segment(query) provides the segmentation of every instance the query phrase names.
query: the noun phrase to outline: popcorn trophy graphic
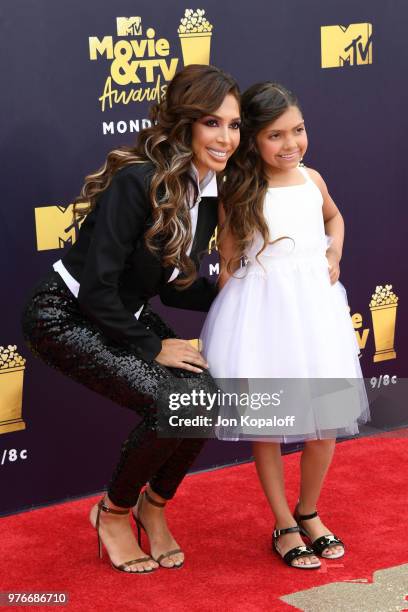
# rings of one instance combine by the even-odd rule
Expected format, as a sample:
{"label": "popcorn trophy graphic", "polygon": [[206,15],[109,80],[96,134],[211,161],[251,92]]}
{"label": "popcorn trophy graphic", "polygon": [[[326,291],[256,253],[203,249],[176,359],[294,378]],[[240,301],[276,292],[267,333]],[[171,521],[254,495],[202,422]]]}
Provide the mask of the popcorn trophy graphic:
{"label": "popcorn trophy graphic", "polygon": [[22,403],[23,379],[26,360],[17,353],[17,346],[8,344],[7,348],[0,346],[0,434],[2,434],[25,429],[26,426],[22,418]]}
{"label": "popcorn trophy graphic", "polygon": [[369,305],[371,311],[373,326],[376,351],[373,360],[374,362],[378,362],[397,358],[394,347],[394,343],[396,320],[396,315],[398,303],[398,298],[392,290],[392,285],[381,285],[376,287]]}
{"label": "popcorn trophy graphic", "polygon": [[205,17],[205,9],[199,9],[195,11],[186,8],[184,17],[181,20],[178,32],[181,43],[184,65],[185,66],[192,64],[199,64],[208,65],[210,62],[211,39],[213,26],[208,21]]}

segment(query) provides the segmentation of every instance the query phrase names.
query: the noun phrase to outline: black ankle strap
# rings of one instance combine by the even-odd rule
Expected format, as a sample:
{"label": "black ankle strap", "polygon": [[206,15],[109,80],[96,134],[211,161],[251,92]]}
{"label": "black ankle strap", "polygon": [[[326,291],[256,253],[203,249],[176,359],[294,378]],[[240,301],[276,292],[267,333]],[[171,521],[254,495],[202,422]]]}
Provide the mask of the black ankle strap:
{"label": "black ankle strap", "polygon": [[164,507],[166,504],[166,502],[159,502],[152,498],[149,494],[147,490],[145,488],[144,493],[144,495],[148,502],[153,505],[157,507]]}
{"label": "black ankle strap", "polygon": [[316,510],[315,512],[310,514],[306,515],[297,514],[297,519],[303,521],[312,519],[318,516],[318,512]]}
{"label": "black ankle strap", "polygon": [[295,526],[293,527],[282,529],[275,529],[273,533],[273,536],[276,538],[280,537],[282,535],[286,535],[284,534],[299,532],[300,530],[299,526]]}
{"label": "black ankle strap", "polygon": [[118,515],[124,515],[129,513],[129,509],[119,510],[118,510],[111,508],[105,504],[104,500],[101,500],[98,504],[98,506],[102,511]]}

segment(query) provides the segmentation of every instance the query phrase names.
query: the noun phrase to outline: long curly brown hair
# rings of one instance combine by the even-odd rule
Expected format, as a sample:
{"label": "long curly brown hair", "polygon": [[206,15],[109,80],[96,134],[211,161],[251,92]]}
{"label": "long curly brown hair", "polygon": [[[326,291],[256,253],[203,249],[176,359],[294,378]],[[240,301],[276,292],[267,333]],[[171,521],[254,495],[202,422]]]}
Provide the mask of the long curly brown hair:
{"label": "long curly brown hair", "polygon": [[[221,247],[224,234],[229,233],[234,238],[235,255],[226,262],[228,272],[233,271],[251,242],[256,231],[260,233],[263,239],[263,245],[256,257],[271,243],[268,229],[263,213],[263,205],[268,186],[268,179],[265,173],[262,159],[257,149],[256,138],[259,132],[279,117],[291,106],[296,106],[300,109],[299,103],[295,95],[279,83],[267,81],[255,84],[249,88],[242,94],[241,103],[241,139],[239,148],[229,162],[228,166],[224,173],[224,179],[221,183],[220,196],[226,213],[225,221],[220,229],[218,242]],[[280,240],[288,237],[281,237],[276,240]]]}
{"label": "long curly brown hair", "polygon": [[94,209],[99,195],[108,188],[115,173],[120,169],[131,164],[149,161],[153,163],[154,169],[150,190],[153,223],[145,234],[145,242],[150,251],[157,254],[161,251],[163,266],[176,266],[182,272],[176,282],[180,288],[188,287],[196,279],[196,270],[192,261],[185,253],[191,241],[192,233],[188,202],[191,188],[197,197],[197,187],[191,175],[192,149],[192,124],[202,116],[215,112],[221,105],[226,95],[232,94],[240,104],[239,88],[234,78],[217,67],[202,65],[189,65],[176,75],[168,85],[165,98],[150,110],[151,126],[141,132],[135,146],[124,146],[111,151],[102,166],[92,174],[87,175],[79,196],[74,200],[74,216],[79,220]]}

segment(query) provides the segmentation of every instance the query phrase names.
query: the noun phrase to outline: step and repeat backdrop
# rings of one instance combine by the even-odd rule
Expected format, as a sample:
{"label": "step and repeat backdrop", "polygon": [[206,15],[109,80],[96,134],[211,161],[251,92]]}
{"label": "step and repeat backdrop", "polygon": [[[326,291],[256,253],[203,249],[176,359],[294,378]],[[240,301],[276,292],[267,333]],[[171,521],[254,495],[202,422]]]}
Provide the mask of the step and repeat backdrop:
{"label": "step and repeat backdrop", "polygon": [[[303,108],[310,142],[305,164],[320,170],[346,221],[346,238],[341,279],[347,290],[352,322],[361,351],[361,362],[368,385],[373,413],[370,431],[389,430],[400,436],[407,421],[402,392],[407,369],[407,192],[406,147],[408,95],[406,30],[408,7],[405,1],[349,0],[223,1],[205,0],[188,7],[183,0],[95,1],[5,0],[1,3],[0,40],[3,85],[0,100],[1,176],[0,243],[1,265],[0,372],[0,514],[101,490],[107,483],[123,439],[134,425],[135,415],[85,389],[34,359],[23,342],[19,314],[30,290],[77,237],[78,227],[72,220],[72,204],[86,174],[100,166],[110,148],[134,142],[140,130],[149,125],[148,108],[164,94],[168,82],[178,70],[191,63],[215,64],[235,75],[242,90],[258,80],[278,80],[297,93]],[[233,462],[251,456],[250,445],[210,440],[195,466],[195,470]],[[197,338],[205,315],[165,308],[156,299],[153,304],[183,338]],[[216,280],[218,265],[214,239],[210,244],[201,272]]]}

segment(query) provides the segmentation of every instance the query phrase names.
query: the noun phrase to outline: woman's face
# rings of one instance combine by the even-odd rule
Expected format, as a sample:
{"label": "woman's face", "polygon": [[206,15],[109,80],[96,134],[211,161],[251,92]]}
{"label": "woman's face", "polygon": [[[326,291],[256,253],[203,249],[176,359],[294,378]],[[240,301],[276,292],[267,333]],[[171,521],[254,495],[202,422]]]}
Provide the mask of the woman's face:
{"label": "woman's face", "polygon": [[272,172],[289,170],[296,167],[306,152],[308,143],[307,136],[304,124],[304,120],[300,111],[296,106],[290,106],[281,116],[261,130],[256,137],[256,142],[259,153],[267,169]]}
{"label": "woman's face", "polygon": [[211,114],[202,117],[194,122],[192,126],[192,140],[193,162],[198,171],[200,180],[211,170],[218,172],[224,170],[229,157],[233,154],[239,144],[240,138],[240,112],[238,103],[236,99],[232,94],[227,94],[219,108]]}

